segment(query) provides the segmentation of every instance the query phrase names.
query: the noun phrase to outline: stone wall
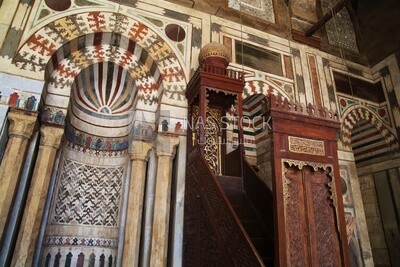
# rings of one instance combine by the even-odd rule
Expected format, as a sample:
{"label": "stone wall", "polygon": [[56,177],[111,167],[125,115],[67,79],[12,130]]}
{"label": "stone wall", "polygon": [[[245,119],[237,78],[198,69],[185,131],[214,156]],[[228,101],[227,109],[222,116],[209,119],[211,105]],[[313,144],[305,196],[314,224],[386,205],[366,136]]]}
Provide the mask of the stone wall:
{"label": "stone wall", "polygon": [[382,225],[382,220],[379,208],[377,195],[375,189],[375,185],[373,175],[367,175],[359,177],[360,185],[364,208],[367,224],[368,230],[375,266],[390,266],[390,261],[387,247],[385,239],[384,232]]}

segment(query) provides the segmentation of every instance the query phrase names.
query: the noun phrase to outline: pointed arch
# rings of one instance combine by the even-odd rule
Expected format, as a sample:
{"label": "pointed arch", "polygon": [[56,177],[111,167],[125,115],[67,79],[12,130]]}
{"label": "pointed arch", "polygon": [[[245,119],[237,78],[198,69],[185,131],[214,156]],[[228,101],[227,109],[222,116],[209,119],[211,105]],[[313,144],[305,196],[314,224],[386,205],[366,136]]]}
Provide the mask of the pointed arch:
{"label": "pointed arch", "polygon": [[[49,76],[46,92],[45,104],[64,109],[68,108],[68,101],[61,101],[54,103],[57,99],[71,96],[71,89],[76,77],[81,71],[94,64],[104,62],[111,62],[121,67],[127,71],[135,82],[138,98],[144,101],[157,102],[160,93],[158,90],[163,82],[163,78],[160,73],[153,60],[147,56],[147,53],[143,53],[142,49],[136,49],[134,53],[119,47],[108,45],[102,45],[100,46],[90,46],[74,52],[55,66],[55,68]],[[89,51],[95,51],[92,53],[86,53]]]}
{"label": "pointed arch", "polygon": [[394,133],[389,129],[385,125],[379,118],[376,114],[365,107],[357,105],[348,109],[344,115],[343,113],[341,128],[341,140],[343,145],[350,148],[351,142],[351,137],[352,131],[354,127],[358,122],[363,120],[367,121],[373,125],[378,131],[381,134],[390,150],[395,151],[399,150],[399,145],[398,140]]}
{"label": "pointed arch", "polygon": [[[162,84],[162,92],[158,92],[159,98],[157,102],[176,105],[186,107],[184,92],[186,85],[186,77],[181,58],[176,55],[171,45],[154,30],[137,19],[122,14],[111,12],[86,12],[57,19],[47,24],[30,37],[20,49],[14,59],[14,63],[21,69],[46,73],[45,77],[55,75],[51,81],[59,81],[69,81],[58,88],[62,87],[67,91],[62,94],[69,97],[71,88],[70,87],[71,82],[81,69],[73,67],[89,65],[91,58],[99,59],[114,55],[115,64],[126,67],[134,60],[134,54],[130,53],[129,46],[133,44],[140,46],[154,63],[160,75],[160,80]],[[53,113],[57,112],[57,108],[65,110],[66,103],[65,99],[55,103],[51,103]],[[147,61],[142,65],[152,70],[151,65]],[[138,69],[139,74],[144,69]],[[149,83],[145,78],[144,84]]]}
{"label": "pointed arch", "polygon": [[259,80],[247,80],[245,84],[245,85],[243,93],[243,99],[245,99],[250,96],[253,95],[258,94],[262,94],[266,96],[273,94],[277,96],[283,96],[281,97],[286,98],[289,100],[295,100],[287,93],[286,93],[284,89],[271,82],[267,81]]}

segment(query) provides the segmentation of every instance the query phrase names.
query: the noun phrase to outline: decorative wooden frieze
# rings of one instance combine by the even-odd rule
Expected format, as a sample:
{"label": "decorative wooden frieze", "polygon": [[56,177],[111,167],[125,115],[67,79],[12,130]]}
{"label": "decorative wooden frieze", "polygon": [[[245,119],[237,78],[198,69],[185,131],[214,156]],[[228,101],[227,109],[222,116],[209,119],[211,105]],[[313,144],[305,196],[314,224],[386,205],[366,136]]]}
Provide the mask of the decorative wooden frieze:
{"label": "decorative wooden frieze", "polygon": [[289,146],[289,150],[290,152],[299,153],[321,156],[325,156],[325,148],[324,141],[316,140],[291,136],[289,136],[288,139]]}
{"label": "decorative wooden frieze", "polygon": [[328,168],[332,168],[332,165],[330,164],[319,163],[317,162],[305,161],[290,159],[282,159],[283,164],[284,163],[286,163],[290,166],[294,166],[299,167],[297,168],[301,170],[304,166],[309,166],[311,167],[316,171],[320,168],[324,170],[327,170]]}

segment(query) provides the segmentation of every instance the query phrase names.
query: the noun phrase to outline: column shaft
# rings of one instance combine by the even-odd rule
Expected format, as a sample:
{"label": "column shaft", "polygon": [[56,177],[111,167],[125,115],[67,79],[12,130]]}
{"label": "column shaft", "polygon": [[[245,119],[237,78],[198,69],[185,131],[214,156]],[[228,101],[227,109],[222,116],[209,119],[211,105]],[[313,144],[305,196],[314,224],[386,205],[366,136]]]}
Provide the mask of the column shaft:
{"label": "column shaft", "polygon": [[124,243],[122,266],[138,266],[140,244],[141,230],[143,207],[144,188],[146,176],[146,163],[148,158],[147,156],[148,152],[151,147],[148,143],[134,141],[132,144],[133,153],[131,155],[132,162],[130,182],[128,202],[126,222],[125,230]]}
{"label": "column shaft", "polygon": [[154,208],[154,216],[153,220],[151,254],[150,266],[167,266],[168,238],[169,225],[171,188],[172,162],[177,144],[179,143],[179,139],[171,137],[170,138],[162,136],[163,137],[158,136],[158,143],[157,154],[158,158],[156,184]]}
{"label": "column shaft", "polygon": [[7,219],[15,193],[19,178],[26,154],[28,142],[31,137],[36,124],[37,114],[35,113],[26,112],[19,110],[11,110],[8,115],[8,118],[10,122],[9,134],[9,138],[4,156],[0,168],[0,238],[3,234]]}
{"label": "column shaft", "polygon": [[41,137],[39,150],[31,183],[22,220],[14,253],[12,261],[12,266],[32,266],[33,258],[38,238],[46,198],[56,153],[61,141],[63,129],[46,126],[42,126],[40,130],[41,132]]}

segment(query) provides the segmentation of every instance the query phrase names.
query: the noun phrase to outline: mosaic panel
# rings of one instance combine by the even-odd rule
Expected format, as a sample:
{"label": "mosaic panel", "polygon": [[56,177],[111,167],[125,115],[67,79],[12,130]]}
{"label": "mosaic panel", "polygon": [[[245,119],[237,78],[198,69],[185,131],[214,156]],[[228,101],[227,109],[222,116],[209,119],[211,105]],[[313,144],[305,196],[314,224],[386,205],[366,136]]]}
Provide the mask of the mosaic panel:
{"label": "mosaic panel", "polygon": [[[346,8],[344,8],[334,16],[331,20],[326,23],[326,29],[328,37],[328,40],[330,44],[339,46],[351,51],[358,53],[357,41],[356,38],[353,24],[351,20],[350,15]],[[324,14],[330,11],[340,0],[322,0],[321,3],[322,10]]]}
{"label": "mosaic panel", "polygon": [[41,119],[44,122],[48,122],[60,125],[63,125],[65,122],[66,115],[66,110],[62,110],[57,108],[52,107],[48,107],[42,112]]}
{"label": "mosaic panel", "polygon": [[257,17],[262,18],[267,21],[273,23],[275,22],[275,18],[272,0],[266,0],[262,1],[254,0],[229,0],[228,5],[229,7]]}
{"label": "mosaic panel", "polygon": [[66,158],[63,165],[57,192],[53,215],[51,221],[55,223],[101,226],[118,226],[119,211],[119,207],[121,196],[122,179],[124,170],[123,167],[99,167],[79,163]]}

